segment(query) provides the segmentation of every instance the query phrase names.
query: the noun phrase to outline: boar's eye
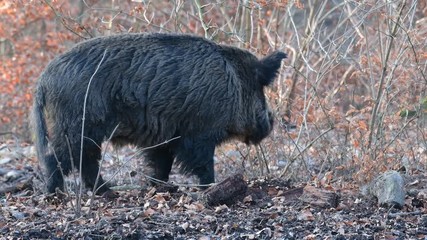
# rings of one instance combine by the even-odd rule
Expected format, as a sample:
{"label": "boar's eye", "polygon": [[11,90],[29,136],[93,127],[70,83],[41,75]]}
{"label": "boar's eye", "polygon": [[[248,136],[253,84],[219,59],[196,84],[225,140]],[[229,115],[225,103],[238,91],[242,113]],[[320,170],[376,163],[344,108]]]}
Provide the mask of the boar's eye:
{"label": "boar's eye", "polygon": [[259,64],[256,69],[256,72],[258,80],[264,86],[270,85],[276,77],[279,69],[281,65],[281,61],[288,56],[287,55],[287,54],[283,52],[277,51],[267,56],[259,61]]}

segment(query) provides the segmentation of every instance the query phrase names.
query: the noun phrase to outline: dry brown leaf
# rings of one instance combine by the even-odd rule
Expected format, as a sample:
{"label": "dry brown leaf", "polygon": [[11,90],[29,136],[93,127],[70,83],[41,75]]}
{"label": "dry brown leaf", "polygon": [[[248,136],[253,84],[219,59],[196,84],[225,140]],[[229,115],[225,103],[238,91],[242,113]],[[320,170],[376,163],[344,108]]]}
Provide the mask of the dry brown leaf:
{"label": "dry brown leaf", "polygon": [[143,216],[147,218],[151,217],[156,211],[154,209],[150,208],[146,209],[143,213]]}
{"label": "dry brown leaf", "polygon": [[299,219],[297,220],[309,221],[313,221],[314,219],[314,217],[312,213],[309,209],[305,209],[301,211],[297,218]]}
{"label": "dry brown leaf", "polygon": [[187,231],[187,228],[191,225],[187,222],[186,222],[182,224],[181,223],[181,228],[185,229],[183,230],[186,231]]}
{"label": "dry brown leaf", "polygon": [[229,209],[227,205],[220,205],[216,207],[214,211],[216,213],[224,212],[225,211]]}
{"label": "dry brown leaf", "polygon": [[253,202],[253,198],[252,195],[247,195],[243,200],[244,203],[249,203]]}
{"label": "dry brown leaf", "polygon": [[317,236],[316,234],[310,234],[306,236],[302,239],[307,240],[315,240]]}

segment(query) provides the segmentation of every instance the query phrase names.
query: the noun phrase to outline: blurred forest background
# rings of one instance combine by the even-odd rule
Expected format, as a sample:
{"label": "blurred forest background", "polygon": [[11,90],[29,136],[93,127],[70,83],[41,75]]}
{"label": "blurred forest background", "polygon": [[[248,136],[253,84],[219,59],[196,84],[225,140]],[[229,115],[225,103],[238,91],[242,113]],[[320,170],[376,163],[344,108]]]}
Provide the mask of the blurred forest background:
{"label": "blurred forest background", "polygon": [[[427,96],[427,4],[425,0],[291,0],[226,0],[222,1],[190,0],[159,1],[155,0],[72,0],[68,1],[48,0],[2,0],[0,6],[0,138],[9,139],[14,137],[31,142],[29,115],[34,85],[41,72],[51,59],[73,46],[76,42],[95,37],[130,32],[168,32],[200,35],[219,43],[234,45],[247,49],[260,57],[277,49],[287,52],[289,57],[284,63],[279,77],[273,87],[267,90],[269,101],[275,112],[277,123],[271,136],[258,147],[248,147],[239,143],[230,143],[217,151],[217,160],[223,164],[216,172],[245,170],[249,175],[256,176],[270,174],[277,176],[302,180],[330,178],[363,182],[380,172],[390,169],[405,169],[409,171],[425,171],[427,163],[427,130],[426,126]],[[296,129],[287,129],[291,125],[295,125]]]}

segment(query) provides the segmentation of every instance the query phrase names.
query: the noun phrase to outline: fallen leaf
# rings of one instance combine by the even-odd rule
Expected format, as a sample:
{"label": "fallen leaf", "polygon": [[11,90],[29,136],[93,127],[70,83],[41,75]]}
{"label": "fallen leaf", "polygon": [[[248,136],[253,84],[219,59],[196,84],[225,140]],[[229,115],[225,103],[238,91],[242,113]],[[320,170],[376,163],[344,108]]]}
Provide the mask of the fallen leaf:
{"label": "fallen leaf", "polygon": [[181,228],[185,229],[183,230],[186,231],[187,231],[187,228],[191,225],[187,222],[186,222],[182,224],[181,223]]}
{"label": "fallen leaf", "polygon": [[217,213],[224,212],[222,211],[228,210],[228,206],[226,205],[221,205],[216,207],[214,212]]}
{"label": "fallen leaf", "polygon": [[155,212],[156,211],[151,208],[149,208],[147,209],[143,212],[143,216],[149,218],[147,217],[151,217]]}
{"label": "fallen leaf", "polygon": [[313,221],[314,219],[314,217],[310,210],[306,209],[304,210],[299,214],[297,218],[299,219],[297,220],[309,221]]}

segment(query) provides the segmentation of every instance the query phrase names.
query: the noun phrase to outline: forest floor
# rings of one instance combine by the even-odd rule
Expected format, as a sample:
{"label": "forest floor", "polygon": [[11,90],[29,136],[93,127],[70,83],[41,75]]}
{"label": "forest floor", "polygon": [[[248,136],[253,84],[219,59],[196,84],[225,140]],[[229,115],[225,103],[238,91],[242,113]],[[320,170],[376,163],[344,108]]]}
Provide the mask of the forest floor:
{"label": "forest floor", "polygon": [[247,179],[248,190],[241,199],[232,204],[213,206],[206,205],[202,199],[203,191],[192,187],[182,186],[166,191],[145,185],[141,188],[118,191],[118,197],[112,200],[99,196],[91,197],[90,192],[84,192],[81,196],[81,207],[77,208],[77,197],[73,193],[61,200],[43,193],[37,161],[24,149],[32,147],[24,147],[16,154],[10,144],[0,143],[0,214],[0,239],[427,239],[427,194],[424,190],[427,180],[426,173],[420,173],[406,185],[412,187],[406,196],[404,208],[400,209],[379,207],[375,199],[363,196],[357,187],[345,187],[331,184],[327,187],[314,186],[335,193],[338,201],[335,207],[322,206],[304,198],[305,184],[296,184],[279,179]]}

